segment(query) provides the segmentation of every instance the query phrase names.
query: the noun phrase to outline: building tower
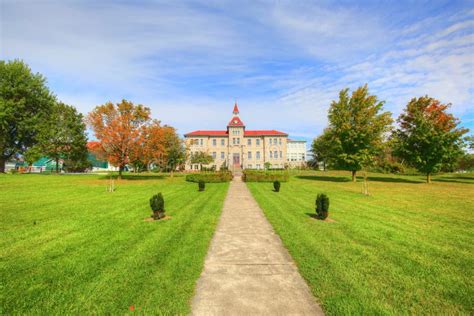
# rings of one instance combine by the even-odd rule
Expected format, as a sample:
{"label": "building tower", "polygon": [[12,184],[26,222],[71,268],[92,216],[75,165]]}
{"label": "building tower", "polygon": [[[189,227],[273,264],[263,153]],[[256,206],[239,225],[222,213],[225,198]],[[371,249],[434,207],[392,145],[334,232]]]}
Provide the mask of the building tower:
{"label": "building tower", "polygon": [[233,115],[227,126],[227,132],[229,136],[229,148],[228,152],[229,154],[228,158],[229,164],[230,169],[234,171],[240,171],[243,165],[244,151],[244,141],[245,125],[241,120],[239,116],[239,110],[236,102],[232,113]]}

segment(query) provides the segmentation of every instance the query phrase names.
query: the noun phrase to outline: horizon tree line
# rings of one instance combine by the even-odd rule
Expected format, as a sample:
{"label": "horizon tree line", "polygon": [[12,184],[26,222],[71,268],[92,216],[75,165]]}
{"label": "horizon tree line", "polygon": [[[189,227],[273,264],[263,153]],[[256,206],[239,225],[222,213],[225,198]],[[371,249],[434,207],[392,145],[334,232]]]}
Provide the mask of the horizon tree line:
{"label": "horizon tree line", "polygon": [[[182,141],[174,128],[167,125],[161,126],[159,120],[152,120],[150,109],[142,105],[137,105],[125,100],[115,105],[110,102],[98,106],[84,118],[74,107],[59,101],[46,85],[46,78],[38,73],[33,73],[27,64],[20,60],[0,61],[0,173],[5,173],[5,165],[8,160],[22,158],[30,166],[41,157],[45,156],[56,161],[56,172],[59,173],[59,160],[63,161],[63,167],[69,171],[82,171],[91,165],[87,159],[89,149],[101,158],[119,167],[120,177],[125,165],[130,164],[136,170],[148,169],[153,164],[172,171],[184,161],[185,149]],[[98,141],[92,143],[88,150],[86,129],[87,125],[93,130]]]}
{"label": "horizon tree line", "polygon": [[340,91],[338,100],[332,101],[328,113],[329,126],[324,129],[323,133],[314,139],[311,150],[314,156],[313,165],[322,163],[324,171],[329,164],[333,168],[351,171],[352,181],[356,181],[356,172],[373,167],[378,161],[391,160],[392,171],[396,171],[404,164],[426,175],[426,182],[430,184],[432,174],[445,170],[452,170],[453,166],[466,156],[464,149],[467,141],[472,150],[472,136],[463,138],[469,129],[459,127],[460,121],[447,111],[451,104],[442,104],[439,100],[426,96],[412,98],[397,119],[398,126],[394,128],[391,113],[383,110],[384,101],[379,101],[377,97],[369,93],[367,83],[353,91],[350,97],[348,88]]}

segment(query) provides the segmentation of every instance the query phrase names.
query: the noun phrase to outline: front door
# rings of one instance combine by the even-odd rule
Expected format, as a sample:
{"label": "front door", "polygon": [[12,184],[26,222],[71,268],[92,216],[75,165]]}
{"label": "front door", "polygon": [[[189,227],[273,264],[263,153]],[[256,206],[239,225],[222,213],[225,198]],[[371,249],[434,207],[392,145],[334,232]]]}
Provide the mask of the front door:
{"label": "front door", "polygon": [[234,153],[233,156],[233,162],[234,166],[239,166],[240,164],[240,154],[236,153]]}

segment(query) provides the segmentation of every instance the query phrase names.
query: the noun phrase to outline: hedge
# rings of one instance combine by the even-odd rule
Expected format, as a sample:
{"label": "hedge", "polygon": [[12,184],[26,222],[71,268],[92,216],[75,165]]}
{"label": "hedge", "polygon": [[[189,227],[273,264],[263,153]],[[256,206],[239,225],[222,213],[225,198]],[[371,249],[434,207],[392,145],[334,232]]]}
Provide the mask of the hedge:
{"label": "hedge", "polygon": [[269,171],[249,170],[243,170],[242,180],[246,182],[275,182],[273,181],[287,182],[289,179],[289,175],[287,171]]}
{"label": "hedge", "polygon": [[217,172],[208,172],[194,173],[186,175],[186,181],[193,182],[198,182],[201,180],[208,183],[227,182],[231,181],[233,177],[231,172],[229,171],[221,171]]}

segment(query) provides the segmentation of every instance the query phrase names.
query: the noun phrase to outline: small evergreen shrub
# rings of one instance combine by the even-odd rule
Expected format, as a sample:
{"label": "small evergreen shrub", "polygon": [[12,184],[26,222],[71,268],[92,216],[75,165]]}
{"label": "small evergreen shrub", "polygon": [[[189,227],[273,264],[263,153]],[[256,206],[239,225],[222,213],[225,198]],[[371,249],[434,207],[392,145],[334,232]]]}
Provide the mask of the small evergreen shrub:
{"label": "small evergreen shrub", "polygon": [[198,184],[199,190],[200,191],[204,191],[205,189],[205,182],[203,180],[199,180]]}
{"label": "small evergreen shrub", "polygon": [[273,182],[273,184],[275,192],[279,192],[280,191],[280,187],[281,185],[280,181],[277,180]]}
{"label": "small evergreen shrub", "polygon": [[328,217],[329,203],[329,199],[327,195],[322,193],[317,195],[316,202],[316,214],[318,218],[323,220],[327,218]]}
{"label": "small evergreen shrub", "polygon": [[163,197],[161,192],[151,197],[150,202],[150,206],[153,212],[152,217],[156,220],[163,218],[165,216],[164,201]]}

